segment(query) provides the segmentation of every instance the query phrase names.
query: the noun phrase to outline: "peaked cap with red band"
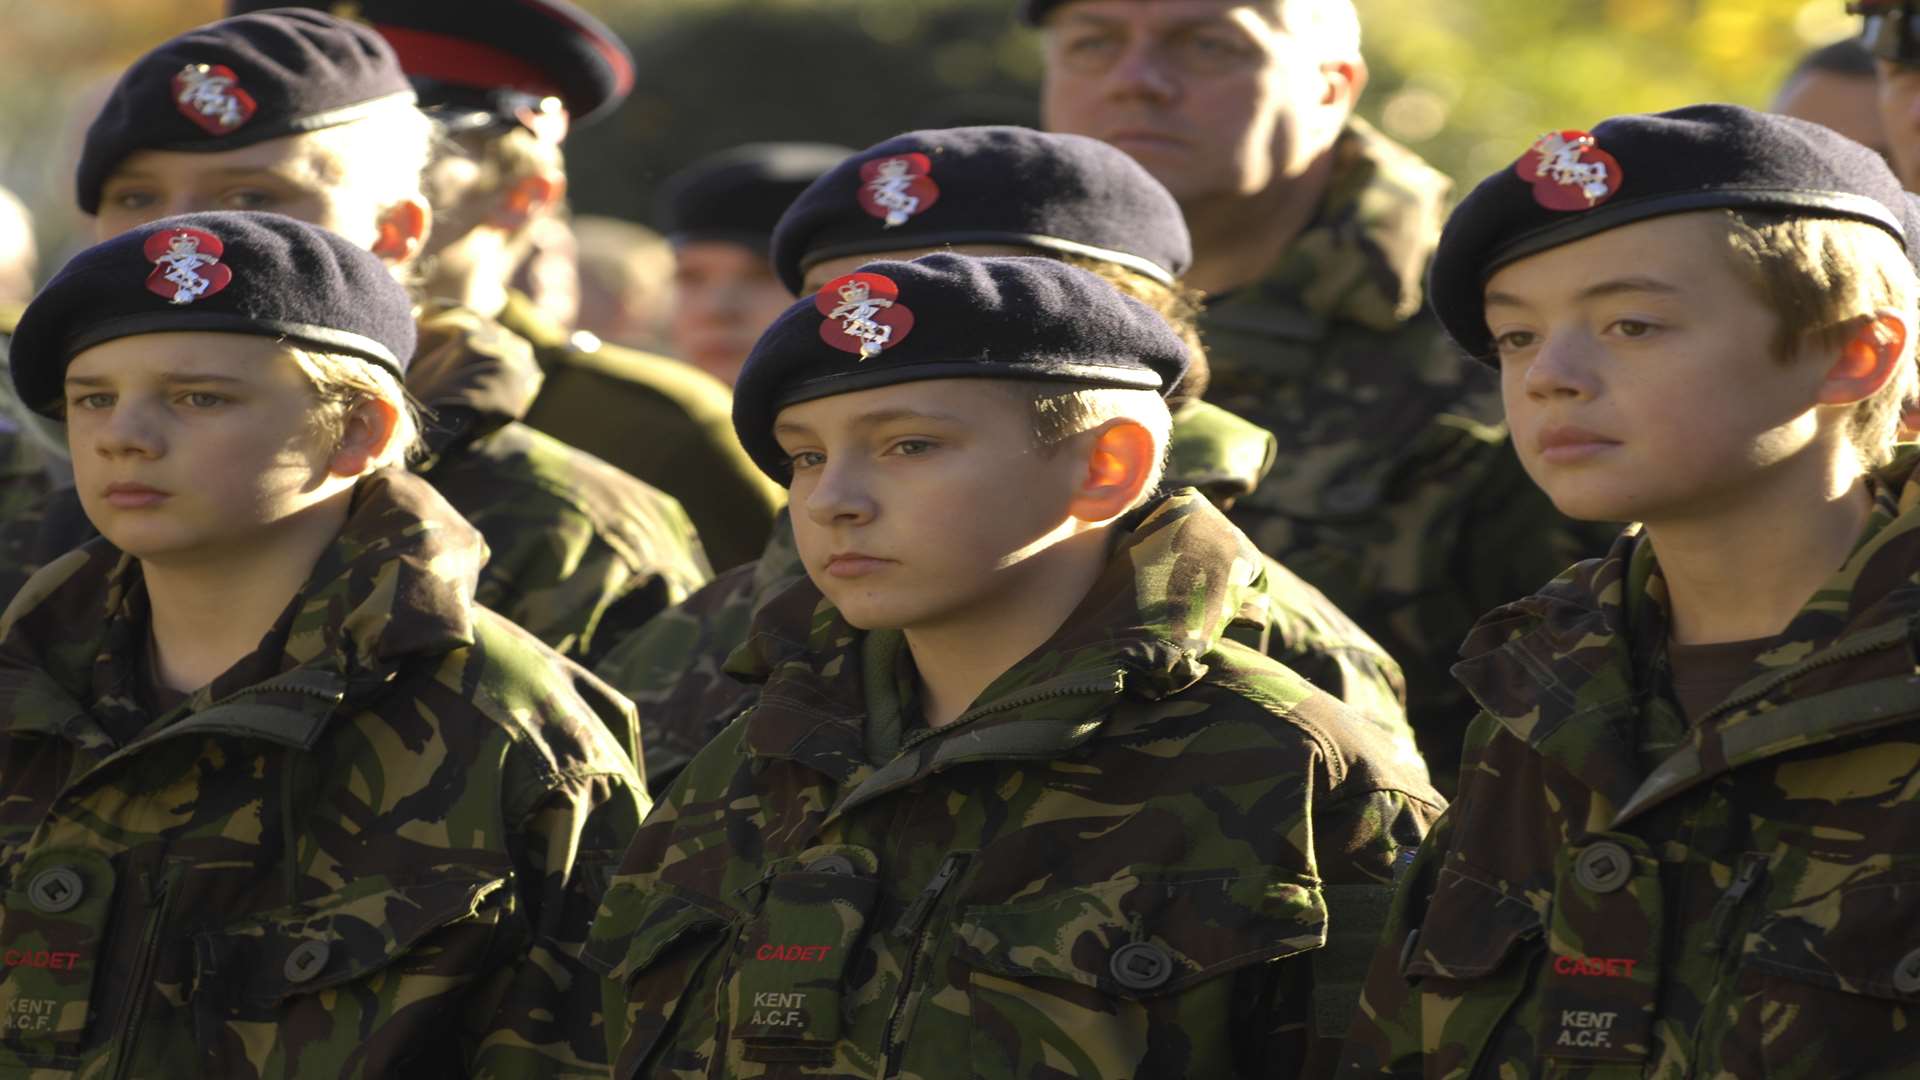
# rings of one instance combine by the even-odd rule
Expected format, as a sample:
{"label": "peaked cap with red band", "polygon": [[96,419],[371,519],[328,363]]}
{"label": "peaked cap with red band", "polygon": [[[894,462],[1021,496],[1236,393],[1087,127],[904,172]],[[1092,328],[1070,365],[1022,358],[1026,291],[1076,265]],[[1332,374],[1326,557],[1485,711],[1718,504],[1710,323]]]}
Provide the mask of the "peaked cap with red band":
{"label": "peaked cap with red band", "polygon": [[1492,363],[1493,345],[1484,314],[1484,288],[1491,275],[1512,262],[1611,229],[1660,216],[1710,209],[1741,209],[1854,220],[1885,229],[1920,266],[1920,212],[1880,155],[1818,124],[1730,105],[1696,105],[1659,114],[1614,117],[1586,132],[1560,131],[1538,137],[1512,165],[1485,179],[1460,203],[1447,222],[1430,270],[1428,296],[1447,332],[1474,357]]}
{"label": "peaked cap with red band", "polygon": [[290,4],[283,0],[228,0],[229,14],[288,6],[309,7],[345,15],[371,26],[389,41],[427,109],[446,107],[484,111],[500,109],[499,90],[539,98],[558,97],[575,125],[597,119],[612,111],[631,91],[636,76],[632,55],[614,32],[581,8],[561,0],[312,0]]}
{"label": "peaked cap with red band", "polygon": [[1178,204],[1159,182],[1124,152],[1096,139],[1009,126],[979,126],[917,131],[893,137],[848,157],[798,195],[774,232],[771,260],[788,289],[799,293],[809,267],[844,256],[968,244],[1013,246],[1056,255],[1076,255],[1120,266],[1168,285],[1187,271],[1192,259],[1190,237]]}
{"label": "peaked cap with red band", "polygon": [[734,390],[734,425],[744,447],[763,472],[785,484],[791,471],[772,431],[781,409],[804,401],[911,381],[958,378],[1049,380],[1081,385],[1145,389],[1165,394],[1182,380],[1191,358],[1187,345],[1160,315],[1089,272],[1045,257],[979,257],[936,253],[908,262],[876,261],[834,280],[789,308],[760,339],[744,364]]}
{"label": "peaked cap with red band", "polygon": [[234,17],[193,29],[163,44],[136,61],[123,74],[87,132],[76,176],[77,200],[84,213],[98,214],[103,186],[122,161],[141,149],[214,153],[351,122],[389,105],[411,103],[415,97],[389,45],[368,28],[316,11],[285,9]]}
{"label": "peaked cap with red band", "polygon": [[11,341],[10,372],[21,401],[42,414],[57,416],[67,364],[81,351],[119,338],[152,333],[206,331],[282,338],[316,349],[359,356],[403,377],[417,341],[411,299],[380,258],[325,229],[273,213],[215,212],[174,217],[136,228],[79,253],[70,260],[25,309]]}

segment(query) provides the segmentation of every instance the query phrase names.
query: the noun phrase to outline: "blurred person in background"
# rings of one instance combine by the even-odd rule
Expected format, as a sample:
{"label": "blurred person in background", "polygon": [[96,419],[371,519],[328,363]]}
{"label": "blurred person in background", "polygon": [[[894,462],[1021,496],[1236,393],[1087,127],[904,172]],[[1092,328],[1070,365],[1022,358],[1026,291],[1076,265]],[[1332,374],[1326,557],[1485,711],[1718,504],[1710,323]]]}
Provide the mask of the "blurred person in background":
{"label": "blurred person in background", "polygon": [[1047,129],[1101,138],[1130,154],[1173,193],[1192,233],[1194,261],[1185,281],[1210,296],[1200,322],[1214,371],[1209,399],[1279,437],[1278,465],[1256,491],[1236,503],[1229,515],[1263,551],[1324,592],[1403,665],[1410,716],[1440,791],[1450,794],[1472,702],[1448,674],[1464,634],[1482,612],[1530,592],[1582,555],[1602,551],[1609,529],[1577,529],[1527,480],[1509,446],[1494,378],[1451,348],[1423,306],[1423,276],[1437,240],[1450,181],[1353,114],[1368,77],[1352,0],[1022,0],[1021,16],[1044,33],[1042,112]]}
{"label": "blurred person in background", "polygon": [[[440,133],[425,185],[434,219],[422,265],[428,295],[453,299],[529,344],[544,378],[524,422],[604,459],[681,500],[718,567],[750,560],[765,542],[783,493],[755,469],[733,435],[727,387],[668,360],[575,335],[508,284],[528,252],[533,227],[558,207],[566,192],[566,162],[561,145],[572,126],[605,117],[628,95],[634,76],[631,55],[612,31],[566,0],[369,0],[351,5],[353,16],[386,38]],[[230,11],[271,7],[274,0],[237,0]]]}
{"label": "blurred person in background", "polygon": [[660,200],[660,218],[675,255],[674,290],[669,327],[674,355],[731,386],[758,336],[792,303],[792,297],[768,265],[768,244],[782,213],[807,186],[850,154],[851,148],[816,143],[757,143],[738,146],[700,160],[668,178]]}
{"label": "blurred person in background", "polygon": [[664,236],[644,225],[606,216],[576,215],[571,223],[576,243],[579,292],[577,328],[607,342],[634,349],[661,352],[670,350],[667,328],[673,300],[674,253]]}
{"label": "blurred person in background", "polygon": [[524,295],[549,322],[563,328],[576,329],[580,302],[577,242],[573,232],[570,213],[564,202],[551,209],[532,225],[529,231],[528,252],[511,279],[510,288]]}
{"label": "blurred person in background", "polygon": [[1879,95],[1874,58],[1859,38],[1846,38],[1814,49],[1803,56],[1783,83],[1769,111],[1819,123],[1886,156],[1889,150],[1879,109]]}
{"label": "blurred person in background", "polygon": [[[49,431],[49,423],[21,405],[13,395],[10,381],[0,378],[0,523],[12,521],[55,488],[71,481],[64,442]],[[22,311],[34,292],[38,253],[29,209],[11,191],[0,187],[0,376],[4,376],[9,352],[9,339]],[[6,533],[0,530],[0,546],[6,543]]]}
{"label": "blurred person in background", "polygon": [[[123,74],[87,135],[76,176],[76,199],[102,240],[165,216],[214,209],[270,210],[322,226],[372,251],[405,278],[430,234],[430,214],[420,181],[431,150],[432,128],[384,38],[365,27],[318,11],[286,9],[232,17],[179,35],[140,58]],[[678,600],[710,574],[686,514],[674,500],[606,463],[519,422],[543,381],[531,347],[484,316],[449,301],[432,301],[419,308],[419,349],[407,374],[407,391],[429,411],[424,455],[412,467],[482,533],[489,549],[479,599],[566,655],[591,659],[599,643]],[[34,529],[35,558],[54,556],[84,541],[61,531],[74,518],[53,506]]]}

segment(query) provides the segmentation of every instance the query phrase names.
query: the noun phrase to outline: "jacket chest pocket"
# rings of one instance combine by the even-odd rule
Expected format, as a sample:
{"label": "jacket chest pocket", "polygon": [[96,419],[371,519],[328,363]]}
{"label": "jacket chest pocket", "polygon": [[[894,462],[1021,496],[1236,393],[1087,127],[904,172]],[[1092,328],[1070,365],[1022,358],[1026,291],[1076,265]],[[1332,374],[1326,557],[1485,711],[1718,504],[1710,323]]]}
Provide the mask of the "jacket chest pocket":
{"label": "jacket chest pocket", "polygon": [[1525,901],[1450,868],[1440,870],[1422,922],[1401,945],[1400,970],[1413,985],[1419,1001],[1424,1069],[1428,1077],[1477,1077],[1486,1063],[1496,1061],[1536,1061],[1528,1024],[1515,1015],[1518,1003],[1528,990],[1542,949],[1543,925],[1539,913]]}
{"label": "jacket chest pocket", "polygon": [[461,1041],[458,1004],[476,982],[487,975],[501,923],[512,908],[507,882],[496,870],[440,866],[419,882],[377,877],[362,879],[331,895],[269,911],[194,936],[194,976],[191,994],[198,1042],[218,1075],[383,1075],[382,1069],[410,1061],[437,1062],[452,1060]]}
{"label": "jacket chest pocket", "polygon": [[1720,1055],[1719,1068],[1743,1076],[1784,1076],[1911,1077],[1920,1058],[1920,877],[1899,881],[1868,881],[1842,886],[1796,906],[1775,908],[1758,917],[1744,937],[1740,959],[1738,1018],[1719,1047],[1706,1048],[1708,1055]]}
{"label": "jacket chest pocket", "polygon": [[708,1076],[714,1055],[713,1019],[716,1008],[711,967],[723,944],[737,934],[738,915],[722,904],[663,883],[642,886],[616,880],[605,894],[582,960],[603,975],[603,996],[613,1076],[627,1080],[639,1077]]}
{"label": "jacket chest pocket", "polygon": [[4,911],[0,913],[0,1029],[7,1042],[31,1053],[72,1052],[82,1043],[96,1011],[94,990],[108,923],[112,918],[116,879],[114,864],[104,855],[84,849],[49,848],[22,861],[5,893]]}
{"label": "jacket chest pocket", "polygon": [[1130,879],[1056,892],[1016,904],[963,907],[954,923],[955,957],[965,965],[974,1075],[997,1078],[1029,1075],[1043,1063],[1082,1076],[1143,1076],[1150,1063],[1180,1061],[1178,1075],[1230,1075],[1235,1041],[1231,973],[1319,948],[1327,937],[1327,912],[1318,886],[1300,881],[1225,871],[1173,880]]}

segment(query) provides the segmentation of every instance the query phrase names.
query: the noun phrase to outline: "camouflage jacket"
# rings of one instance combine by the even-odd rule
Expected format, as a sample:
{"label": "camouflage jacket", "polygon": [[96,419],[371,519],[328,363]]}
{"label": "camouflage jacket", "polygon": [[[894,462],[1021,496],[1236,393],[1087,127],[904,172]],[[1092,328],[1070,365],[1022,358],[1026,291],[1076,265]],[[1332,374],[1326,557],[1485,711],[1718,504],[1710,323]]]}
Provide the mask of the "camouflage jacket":
{"label": "camouflage jacket", "polygon": [[1755,664],[1753,677],[1689,727],[1665,684],[1666,592],[1650,542],[1629,531],[1604,559],[1583,563],[1534,595],[1490,614],[1474,631],[1458,673],[1485,708],[1470,730],[1460,794],[1408,874],[1372,970],[1346,1061],[1351,1072],[1433,1077],[1913,1077],[1920,1052],[1920,706],[1920,485],[1914,475],[1919,449],[1881,475],[1874,518],[1859,546]]}
{"label": "camouflage jacket", "polygon": [[545,381],[523,420],[528,424],[607,461],[676,498],[691,517],[715,566],[725,569],[752,560],[766,543],[774,512],[785,502],[785,492],[757,469],[740,446],[731,423],[731,399],[728,387],[688,364],[602,342],[588,334],[569,335],[520,294],[512,293],[498,319],[506,329],[530,342]]}
{"label": "camouflage jacket", "polygon": [[[784,510],[767,548],[756,562],[723,573],[679,606],[656,617],[635,634],[616,644],[597,669],[600,675],[635,701],[646,723],[646,774],[657,792],[755,697],[759,687],[727,673],[728,656],[747,639],[754,611],[805,575]],[[1266,653],[1383,728],[1411,756],[1418,756],[1406,718],[1404,681],[1398,665],[1325,596],[1270,558],[1262,559],[1263,571],[1246,585],[1238,618],[1227,629],[1227,636]],[[1253,491],[1273,462],[1274,436],[1216,407],[1193,401],[1176,415],[1168,469],[1169,485],[1198,487],[1218,505]]]}
{"label": "camouflage jacket", "polygon": [[433,414],[426,425],[430,456],[415,468],[481,532],[490,551],[477,594],[480,603],[504,615],[567,656],[588,660],[701,585],[712,575],[690,520],[676,501],[604,462],[519,422],[539,391],[543,379],[527,343],[463,308],[434,304],[420,317],[420,343],[408,372],[408,388]]}
{"label": "camouflage jacket", "polygon": [[11,1076],[192,1077],[483,1075],[520,1077],[605,1075],[596,983],[574,960],[614,859],[647,807],[631,765],[604,728],[633,728],[629,703],[472,599],[482,551],[477,535],[424,483],[395,469],[363,480],[345,528],[257,651],[161,717],[143,711],[137,658],[147,650],[146,593],[139,564],[99,539],[43,568],[0,621],[0,1074]]}
{"label": "camouflage jacket", "polygon": [[[641,829],[598,914],[585,959],[607,976],[608,1033],[617,1077],[876,1077],[1193,1076],[1291,1076],[1330,1068],[1400,853],[1418,842],[1438,804],[1423,776],[1400,770],[1375,729],[1282,667],[1220,636],[1258,556],[1206,501],[1190,492],[1163,500],[1120,544],[1106,574],[1051,642],[1003,675],[950,727],[915,728],[897,686],[903,639],[855,631],[803,581],[760,612],[752,642],[766,686],[757,703],[692,761]],[[900,719],[898,749],[874,749],[887,715]],[[1321,954],[1350,955],[1349,972]]]}
{"label": "camouflage jacket", "polygon": [[1614,529],[1578,526],[1560,516],[1523,472],[1507,440],[1494,372],[1458,354],[1423,307],[1422,277],[1441,228],[1449,182],[1411,153],[1356,120],[1336,145],[1335,171],[1318,214],[1264,280],[1210,302],[1200,322],[1214,371],[1208,399],[1278,435],[1280,467],[1229,514],[1265,553],[1321,590],[1400,662],[1406,671],[1410,716],[1438,785],[1449,790],[1473,706],[1447,675],[1461,641],[1480,614],[1532,591],[1581,556],[1599,555]]}

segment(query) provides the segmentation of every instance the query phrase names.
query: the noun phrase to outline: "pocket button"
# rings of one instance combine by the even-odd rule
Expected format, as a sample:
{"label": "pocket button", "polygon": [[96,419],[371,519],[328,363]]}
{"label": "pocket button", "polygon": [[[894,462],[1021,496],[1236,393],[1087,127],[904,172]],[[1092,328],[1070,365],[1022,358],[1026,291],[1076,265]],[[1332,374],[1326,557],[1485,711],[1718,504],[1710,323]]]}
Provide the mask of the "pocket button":
{"label": "pocket button", "polygon": [[1602,841],[1581,852],[1575,863],[1575,876],[1581,885],[1595,893],[1609,893],[1617,890],[1631,878],[1633,871],[1633,861],[1628,852],[1620,844],[1610,841]]}
{"label": "pocket button", "polygon": [[84,881],[76,871],[67,867],[57,867],[40,872],[30,882],[28,890],[29,900],[37,910],[44,914],[59,914],[70,910],[78,905],[84,897],[85,890]]}
{"label": "pocket button", "polygon": [[325,941],[307,940],[298,945],[287,958],[283,969],[285,977],[292,983],[301,984],[310,981],[324,969],[330,956],[330,947]]}
{"label": "pocket button", "polygon": [[1110,971],[1118,983],[1126,989],[1141,991],[1154,989],[1167,982],[1173,971],[1172,958],[1163,946],[1149,942],[1134,942],[1122,946],[1114,951],[1110,960]]}
{"label": "pocket button", "polygon": [[808,863],[804,868],[804,872],[845,876],[851,876],[856,871],[853,862],[847,857],[840,855],[827,855]]}
{"label": "pocket button", "polygon": [[1904,994],[1913,994],[1920,993],[1920,948],[1907,953],[1895,966],[1893,977],[1893,983],[1896,990]]}

